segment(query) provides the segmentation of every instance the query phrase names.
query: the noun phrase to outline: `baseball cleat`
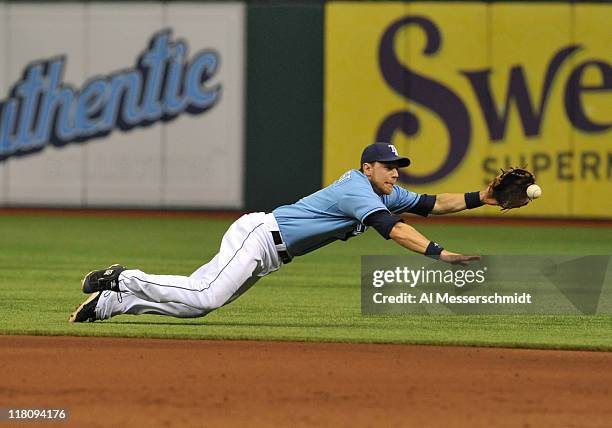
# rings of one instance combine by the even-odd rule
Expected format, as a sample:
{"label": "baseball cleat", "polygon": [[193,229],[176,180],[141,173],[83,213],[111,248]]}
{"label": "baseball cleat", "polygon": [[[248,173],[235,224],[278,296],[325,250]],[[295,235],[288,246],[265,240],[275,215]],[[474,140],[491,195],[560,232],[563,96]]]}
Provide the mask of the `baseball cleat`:
{"label": "baseball cleat", "polygon": [[85,276],[82,281],[82,288],[83,292],[88,294],[100,291],[109,290],[119,292],[119,276],[126,268],[118,264],[115,264],[105,269],[92,271]]}
{"label": "baseball cleat", "polygon": [[78,306],[74,312],[70,314],[69,318],[69,322],[73,323],[76,322],[93,322],[97,320],[96,316],[95,309],[100,297],[101,292],[96,292],[90,295],[82,304]]}

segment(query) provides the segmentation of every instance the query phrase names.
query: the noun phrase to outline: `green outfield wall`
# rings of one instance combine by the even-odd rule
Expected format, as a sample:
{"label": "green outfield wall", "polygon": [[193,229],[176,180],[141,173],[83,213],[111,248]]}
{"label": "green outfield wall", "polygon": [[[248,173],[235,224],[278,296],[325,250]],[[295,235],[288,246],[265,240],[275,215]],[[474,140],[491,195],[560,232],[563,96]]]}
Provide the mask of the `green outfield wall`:
{"label": "green outfield wall", "polygon": [[296,3],[252,2],[247,5],[247,37],[246,46],[247,56],[246,147],[245,202],[247,210],[270,210],[279,205],[293,202],[298,198],[320,188],[322,176],[323,67],[323,5],[319,3]]}

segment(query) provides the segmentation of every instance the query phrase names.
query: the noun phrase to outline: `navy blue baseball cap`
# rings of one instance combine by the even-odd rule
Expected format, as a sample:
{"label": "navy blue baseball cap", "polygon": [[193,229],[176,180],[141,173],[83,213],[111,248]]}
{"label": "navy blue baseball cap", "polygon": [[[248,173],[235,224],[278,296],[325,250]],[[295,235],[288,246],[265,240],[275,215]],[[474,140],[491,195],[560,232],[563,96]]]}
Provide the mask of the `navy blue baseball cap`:
{"label": "navy blue baseball cap", "polygon": [[394,145],[386,143],[378,142],[367,146],[363,151],[361,158],[361,166],[363,163],[384,162],[397,162],[399,167],[401,168],[409,166],[411,162],[408,158],[399,156],[398,152]]}

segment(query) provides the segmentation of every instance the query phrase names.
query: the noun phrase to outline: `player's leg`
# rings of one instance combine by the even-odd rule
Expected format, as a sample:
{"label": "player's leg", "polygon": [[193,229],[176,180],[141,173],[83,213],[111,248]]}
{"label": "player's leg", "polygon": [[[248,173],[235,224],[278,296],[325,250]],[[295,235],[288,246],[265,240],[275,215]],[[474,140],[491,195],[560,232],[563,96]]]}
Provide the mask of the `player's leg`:
{"label": "player's leg", "polygon": [[137,270],[126,270],[119,275],[119,290],[132,292],[137,297],[144,300],[159,303],[178,303],[207,312],[215,309],[233,300],[256,282],[258,278],[279,268],[280,263],[264,214],[258,213],[244,216],[231,225],[223,238],[219,253],[208,263],[198,269],[190,277],[171,275],[153,275]]}
{"label": "player's leg", "polygon": [[[74,312],[69,319],[73,322],[84,322],[108,319],[115,316],[124,314],[139,315],[147,314],[171,316],[181,318],[190,318],[203,317],[211,311],[192,307],[179,303],[158,303],[143,299],[130,292],[115,292],[108,290],[103,292],[97,292],[94,301],[89,299]],[[234,300],[250,288],[260,278],[257,276],[253,276],[244,283],[242,287],[227,300],[224,305],[229,303]]]}
{"label": "player's leg", "polygon": [[[261,277],[280,268],[280,260],[270,231],[279,229],[272,214],[255,213],[243,216],[229,228],[222,241],[219,253],[208,263],[198,269],[190,277],[173,275],[151,275],[138,270],[123,270],[122,266],[114,265],[107,269],[90,273],[84,280],[83,290],[93,294],[70,315],[70,321],[75,322],[93,321],[121,314],[158,314],[179,317],[193,317],[202,316],[217,308],[234,300],[248,289]],[[109,288],[115,289],[118,283],[122,292],[98,293],[98,281],[101,277]]]}

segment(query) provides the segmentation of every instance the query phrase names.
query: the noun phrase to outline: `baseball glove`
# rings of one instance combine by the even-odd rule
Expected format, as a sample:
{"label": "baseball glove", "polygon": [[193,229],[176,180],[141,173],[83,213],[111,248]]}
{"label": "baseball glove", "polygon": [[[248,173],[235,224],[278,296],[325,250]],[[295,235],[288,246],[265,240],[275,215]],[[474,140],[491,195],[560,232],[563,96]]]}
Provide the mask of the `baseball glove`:
{"label": "baseball glove", "polygon": [[522,207],[532,200],[527,196],[526,189],[531,185],[535,183],[535,177],[532,173],[525,169],[517,168],[511,168],[505,171],[501,168],[501,173],[494,179],[491,185],[492,195],[497,201],[502,210],[505,210]]}

